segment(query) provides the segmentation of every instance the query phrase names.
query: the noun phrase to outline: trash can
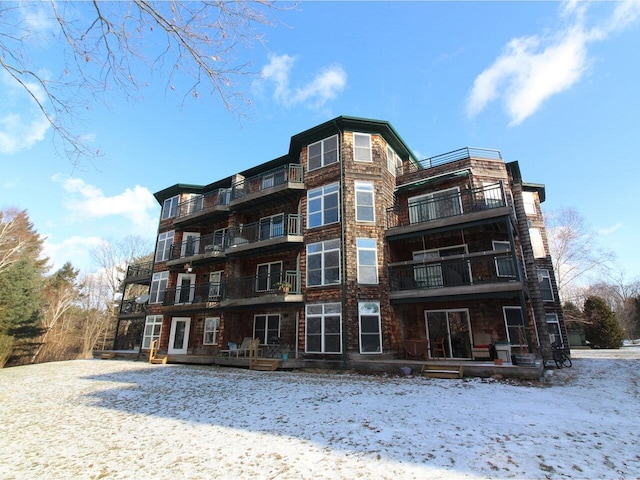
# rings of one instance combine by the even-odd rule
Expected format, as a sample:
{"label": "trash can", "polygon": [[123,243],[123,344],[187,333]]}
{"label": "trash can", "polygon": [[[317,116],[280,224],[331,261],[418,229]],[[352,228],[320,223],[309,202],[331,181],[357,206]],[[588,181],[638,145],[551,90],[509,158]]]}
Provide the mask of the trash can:
{"label": "trash can", "polygon": [[511,346],[509,342],[495,342],[495,347],[498,360],[499,359],[506,363],[512,363],[511,354]]}

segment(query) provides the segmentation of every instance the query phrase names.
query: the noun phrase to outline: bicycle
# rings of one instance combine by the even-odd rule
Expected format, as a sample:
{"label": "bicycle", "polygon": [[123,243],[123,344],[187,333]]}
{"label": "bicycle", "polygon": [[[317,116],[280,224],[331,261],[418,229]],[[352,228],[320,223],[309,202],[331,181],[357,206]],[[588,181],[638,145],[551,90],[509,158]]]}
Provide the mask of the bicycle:
{"label": "bicycle", "polygon": [[553,359],[555,363],[557,368],[561,369],[562,368],[568,368],[572,367],[572,363],[568,349],[563,347],[559,347],[553,346]]}

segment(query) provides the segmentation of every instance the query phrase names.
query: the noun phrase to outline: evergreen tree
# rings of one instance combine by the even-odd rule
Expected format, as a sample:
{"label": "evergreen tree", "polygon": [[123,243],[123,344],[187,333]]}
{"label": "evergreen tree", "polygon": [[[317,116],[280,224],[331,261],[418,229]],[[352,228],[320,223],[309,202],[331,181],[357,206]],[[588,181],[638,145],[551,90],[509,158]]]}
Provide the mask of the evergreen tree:
{"label": "evergreen tree", "polygon": [[587,341],[591,344],[593,348],[612,348],[616,349],[622,346],[624,335],[615,315],[602,298],[594,296],[589,296],[585,302],[584,309],[585,324],[584,329]]}

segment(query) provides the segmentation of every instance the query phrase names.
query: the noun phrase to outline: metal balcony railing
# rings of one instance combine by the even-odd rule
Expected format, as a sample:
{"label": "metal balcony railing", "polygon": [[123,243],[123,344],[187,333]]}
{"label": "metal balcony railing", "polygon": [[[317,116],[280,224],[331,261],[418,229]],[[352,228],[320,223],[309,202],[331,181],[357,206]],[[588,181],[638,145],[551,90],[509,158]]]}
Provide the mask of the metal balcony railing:
{"label": "metal balcony railing", "polygon": [[390,291],[397,291],[431,289],[477,285],[484,283],[508,282],[520,279],[517,267],[511,254],[502,252],[493,254],[467,255],[462,258],[448,259],[444,258],[437,260],[425,262],[421,261],[408,262],[404,265],[389,267]]}
{"label": "metal balcony railing", "polygon": [[193,304],[208,302],[219,302],[222,298],[222,284],[217,282],[204,282],[206,283],[189,284],[191,285],[167,288],[164,294],[163,303],[164,306]]}
{"label": "metal balcony railing", "polygon": [[201,195],[197,195],[190,199],[179,204],[177,210],[175,218],[178,219],[204,210],[211,209],[220,206],[228,206],[231,199],[231,191],[230,187],[225,189],[218,189]]}
{"label": "metal balcony railing", "polygon": [[134,299],[128,299],[122,301],[120,307],[120,314],[126,314],[147,313],[147,307],[146,302],[140,303]]}
{"label": "metal balcony railing", "polygon": [[473,158],[481,159],[502,160],[501,152],[499,150],[473,147],[465,147],[453,151],[442,154],[419,161],[417,164],[408,162],[398,169],[398,175],[401,175],[427,169],[432,168],[456,161]]}
{"label": "metal balcony railing", "polygon": [[233,278],[228,279],[223,282],[223,298],[226,300],[234,300],[246,298],[251,298],[282,293],[285,293],[285,287],[287,287],[286,293],[297,294],[301,293],[301,271],[286,271],[264,276],[256,276]]}
{"label": "metal balcony railing", "polygon": [[303,169],[301,164],[288,164],[256,176],[242,179],[232,185],[232,192],[231,199],[234,200],[240,199],[249,194],[265,191],[287,183],[303,183]]}
{"label": "metal balcony railing", "polygon": [[396,227],[429,222],[434,220],[507,206],[506,198],[502,182],[472,189],[442,194],[435,192],[424,195],[420,200],[410,201],[406,207],[395,206],[387,210],[387,228]]}
{"label": "metal balcony railing", "polygon": [[294,235],[298,236],[302,235],[302,220],[301,215],[295,214],[283,214],[285,213],[262,219],[257,222],[229,228],[227,232],[225,247],[229,247],[236,246],[269,240],[290,235]]}
{"label": "metal balcony railing", "polygon": [[170,259],[174,260],[196,256],[196,255],[207,254],[215,255],[224,252],[225,246],[225,236],[222,232],[219,232],[198,237],[190,237],[181,243],[171,244]]}
{"label": "metal balcony railing", "polygon": [[134,264],[128,266],[125,279],[129,280],[134,278],[141,277],[146,277],[151,275],[153,267],[153,262],[146,262],[144,263]]}

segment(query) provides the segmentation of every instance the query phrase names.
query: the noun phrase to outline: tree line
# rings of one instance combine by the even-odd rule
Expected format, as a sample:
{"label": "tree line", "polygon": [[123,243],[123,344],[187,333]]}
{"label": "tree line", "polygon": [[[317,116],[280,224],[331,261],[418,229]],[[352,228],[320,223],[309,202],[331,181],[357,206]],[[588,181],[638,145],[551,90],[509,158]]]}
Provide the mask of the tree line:
{"label": "tree line", "polygon": [[50,274],[49,258],[43,257],[44,238],[38,234],[25,211],[11,208],[0,211],[0,367],[91,357],[94,349],[112,349],[120,295],[123,289],[122,280],[127,264],[150,260],[149,248],[145,242],[134,236],[117,243],[105,241],[92,251],[92,257],[99,268],[98,274],[83,274],[69,262]]}

